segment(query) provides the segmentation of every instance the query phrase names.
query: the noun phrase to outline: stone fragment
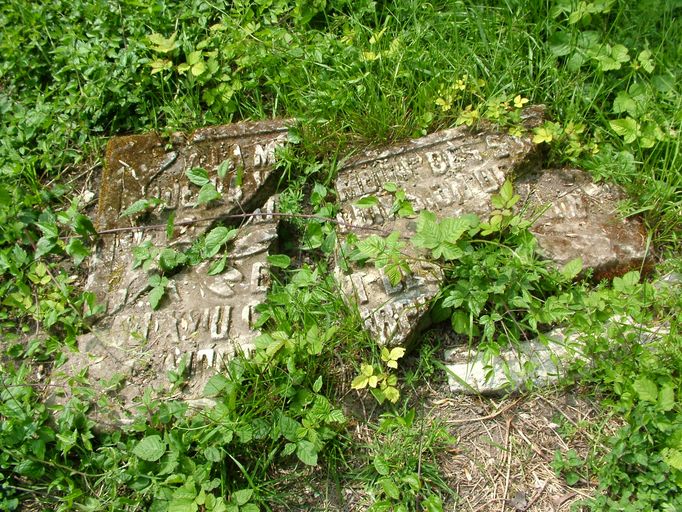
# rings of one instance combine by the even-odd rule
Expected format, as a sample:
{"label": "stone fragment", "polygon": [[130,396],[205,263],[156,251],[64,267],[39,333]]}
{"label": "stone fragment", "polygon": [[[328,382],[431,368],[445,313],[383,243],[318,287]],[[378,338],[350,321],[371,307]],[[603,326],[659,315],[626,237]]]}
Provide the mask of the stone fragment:
{"label": "stone fragment", "polygon": [[[91,261],[86,289],[94,293],[105,310],[88,334],[78,338],[79,353],[72,355],[63,370],[66,375],[73,375],[87,367],[90,381],[101,391],[110,390],[120,409],[109,413],[109,421],[121,422],[148,386],[164,399],[173,396],[194,403],[203,403],[202,390],[207,381],[235,352],[252,350],[254,306],[264,300],[268,285],[267,253],[277,236],[276,197],[272,196],[278,178],[274,170],[275,150],[285,142],[288,133],[285,121],[255,122],[201,129],[188,137],[176,133],[168,146],[155,134],[113,138],[108,145],[106,165],[102,180],[97,221],[99,231],[105,231]],[[211,260],[170,275],[166,295],[156,311],[149,304],[149,273],[135,264],[135,252],[143,243],[159,248],[187,249],[221,219],[240,228],[237,238],[231,242],[225,271],[212,277],[207,273]],[[222,197],[206,204],[196,204],[200,187],[190,182],[185,172],[198,167],[206,169],[211,183]],[[131,217],[121,216],[123,211],[139,200],[157,198],[163,202],[148,212]],[[218,177],[218,168],[227,169],[224,179]],[[171,237],[166,227],[174,215]],[[255,215],[238,218],[229,216],[250,213]]]}
{"label": "stone fragment", "polygon": [[[515,137],[495,131],[473,132],[467,128],[461,127],[438,132],[382,151],[368,151],[354,158],[341,168],[336,181],[336,190],[342,206],[337,218],[341,233],[355,232],[360,238],[375,233],[385,235],[397,230],[406,243],[416,230],[415,218],[400,218],[392,212],[395,196],[383,188],[389,181],[404,191],[415,212],[430,210],[442,218],[474,213],[484,216],[490,211],[490,198],[511,174],[533,167],[537,154],[529,137]],[[443,274],[437,266],[424,261],[422,256],[405,245],[405,255],[417,261],[411,267],[413,274],[397,286],[392,286],[385,273],[370,266],[359,268],[345,261],[347,254],[338,250],[336,274],[345,295],[356,298],[365,325],[380,344],[401,345],[409,343],[430,303],[439,289]],[[369,208],[360,208],[357,200],[374,195],[379,203]]]}
{"label": "stone fragment", "polygon": [[645,228],[638,218],[623,219],[617,212],[618,202],[626,198],[620,187],[603,183],[594,183],[588,173],[575,169],[549,169],[524,176],[514,184],[517,192],[524,198],[527,207],[546,207],[545,211],[534,224],[531,230],[536,237],[542,254],[560,266],[577,257],[582,257],[584,268],[592,269],[596,279],[607,278],[623,274],[632,269],[639,269],[647,260],[647,238]]}
{"label": "stone fragment", "polygon": [[[413,274],[394,287],[383,272],[370,265],[360,267],[350,262],[342,244],[336,255],[336,276],[345,295],[354,298],[367,328],[381,345],[407,345],[426,322],[424,315],[442,282],[442,272],[408,244],[416,229],[415,216],[401,218],[395,214],[395,194],[386,190],[384,184],[391,183],[404,192],[416,215],[423,210],[433,211],[440,219],[474,212],[485,220],[492,210],[491,199],[508,177],[514,181],[515,191],[521,195],[519,206],[531,211],[545,208],[532,229],[538,240],[540,253],[560,266],[580,256],[584,268],[592,269],[596,278],[612,277],[642,266],[647,257],[646,236],[641,222],[637,218],[622,219],[617,212],[617,204],[624,196],[618,187],[594,183],[586,173],[571,169],[541,169],[538,152],[528,136],[517,137],[490,130],[477,132],[461,127],[440,132],[380,151],[368,151],[353,158],[341,168],[335,184],[341,207],[337,219],[342,236],[352,233],[361,239],[376,233],[383,237],[397,231],[405,244],[401,250],[411,263]],[[370,197],[376,198],[376,203],[369,208],[357,202]],[[529,126],[537,121],[537,115],[528,119]]]}
{"label": "stone fragment", "polygon": [[565,374],[570,362],[576,358],[582,358],[583,345],[578,335],[568,335],[561,329],[555,329],[545,335],[542,341],[537,339],[521,343],[517,349],[504,350],[497,356],[492,356],[491,361],[485,361],[483,353],[477,351],[475,347],[460,347],[446,351],[445,356],[449,387],[452,392],[487,395],[514,392],[531,383],[535,386],[544,386],[556,381]]}

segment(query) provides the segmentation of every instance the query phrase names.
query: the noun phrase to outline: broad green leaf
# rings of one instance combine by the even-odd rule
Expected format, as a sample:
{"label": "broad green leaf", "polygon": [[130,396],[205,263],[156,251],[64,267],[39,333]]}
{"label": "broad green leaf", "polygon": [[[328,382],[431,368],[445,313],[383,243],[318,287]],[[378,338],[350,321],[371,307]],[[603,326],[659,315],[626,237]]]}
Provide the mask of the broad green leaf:
{"label": "broad green leaf", "polygon": [[72,257],[76,265],[80,265],[85,258],[89,256],[89,249],[83,244],[82,239],[78,238],[72,238],[66,246],[65,249],[68,255]]}
{"label": "broad green leaf", "polygon": [[218,176],[222,179],[224,179],[232,166],[232,164],[231,160],[227,159],[226,159],[218,166],[217,171]]}
{"label": "broad green leaf", "polygon": [[662,452],[662,456],[664,461],[671,467],[679,471],[682,471],[682,450],[679,450],[671,448],[665,448]]}
{"label": "broad green leaf", "polygon": [[561,31],[557,31],[550,37],[549,42],[549,48],[552,54],[558,57],[565,56],[571,53],[572,49],[571,40],[570,34]]}
{"label": "broad green leaf", "polygon": [[267,260],[268,264],[274,267],[281,268],[288,268],[291,263],[291,259],[288,255],[278,254],[276,255],[271,255],[267,256]]}
{"label": "broad green leaf", "polygon": [[202,187],[209,183],[209,178],[208,173],[205,169],[196,167],[198,168],[193,168],[186,171],[186,175],[190,182],[198,186]]}
{"label": "broad green leaf", "polygon": [[538,127],[533,130],[534,134],[532,142],[536,144],[547,143],[551,142],[553,139],[553,135],[547,128],[543,127]]}
{"label": "broad green leaf", "polygon": [[395,403],[399,400],[400,396],[399,390],[396,387],[392,386],[386,386],[386,387],[382,389],[382,391],[386,399],[390,401],[391,403]]}
{"label": "broad green leaf", "polygon": [[388,182],[383,185],[384,190],[388,191],[389,193],[393,193],[397,192],[398,188],[396,184],[392,182]]}
{"label": "broad green leaf", "polygon": [[206,69],[206,64],[202,61],[201,61],[191,67],[191,72],[194,77],[199,76],[205,72],[207,68]]}
{"label": "broad green leaf", "polygon": [[640,129],[638,123],[632,118],[629,116],[623,119],[610,120],[609,124],[616,134],[623,137],[626,143],[630,143],[634,142],[639,134]]}
{"label": "broad green leaf", "polygon": [[633,116],[637,114],[637,104],[633,98],[625,91],[619,91],[614,101],[613,106],[613,112],[617,114],[623,113],[627,113]]}
{"label": "broad green leaf", "polygon": [[379,456],[374,458],[373,463],[374,467],[379,475],[383,476],[387,476],[390,472],[390,468],[385,459]]}
{"label": "broad green leaf", "polygon": [[211,230],[206,236],[202,253],[204,258],[210,258],[219,252],[222,247],[237,236],[238,230],[233,228],[231,229],[223,226],[219,226]]}
{"label": "broad green leaf", "polygon": [[169,271],[174,269],[179,266],[185,263],[187,258],[184,254],[175,250],[171,248],[164,248],[161,252],[159,258],[159,265],[161,269],[165,271]]}
{"label": "broad green leaf", "polygon": [[645,50],[640,52],[637,59],[641,67],[648,73],[652,73],[655,67],[654,63],[652,59],[652,54],[650,50]]}
{"label": "broad green leaf", "polygon": [[42,236],[36,244],[36,249],[34,253],[34,257],[36,260],[45,255],[51,252],[57,245],[57,239],[52,237]]}
{"label": "broad green leaf", "polygon": [[145,211],[158,205],[161,203],[161,200],[157,198],[152,199],[140,199],[136,201],[127,208],[122,212],[121,211],[120,217],[131,216],[141,212]]}
{"label": "broad green leaf", "polygon": [[174,50],[178,45],[176,42],[177,32],[175,32],[168,38],[164,38],[161,34],[153,33],[148,36],[148,40],[153,44],[152,50],[162,53],[168,53]]}
{"label": "broad green leaf", "polygon": [[219,395],[228,385],[230,381],[222,374],[216,374],[209,379],[204,387],[203,391],[203,395],[207,397],[211,397]]}
{"label": "broad green leaf", "polygon": [[675,392],[673,387],[669,384],[664,384],[661,388],[659,392],[658,401],[658,410],[665,412],[671,411],[675,406]]}
{"label": "broad green leaf", "polygon": [[321,389],[323,383],[322,376],[319,376],[313,384],[312,389],[315,393],[319,393]]}
{"label": "broad green leaf", "polygon": [[161,301],[165,293],[165,288],[161,287],[155,287],[150,290],[149,295],[149,303],[152,309],[155,310],[159,307]]}
{"label": "broad green leaf", "polygon": [[564,279],[569,280],[573,279],[581,272],[583,264],[581,257],[578,257],[566,263],[561,269],[560,272]]}
{"label": "broad green leaf", "polygon": [[639,377],[633,384],[633,388],[639,396],[640,400],[653,403],[656,403],[658,399],[658,388],[655,382],[645,377]]}
{"label": "broad green leaf", "polygon": [[297,444],[296,456],[305,464],[311,466],[316,466],[318,461],[318,454],[313,444],[309,441],[305,440],[300,440]]}
{"label": "broad green leaf", "polygon": [[159,435],[151,435],[140,440],[133,450],[133,454],[142,460],[154,462],[160,459],[166,451],[166,444]]}
{"label": "broad green leaf", "polygon": [[227,262],[227,255],[223,255],[221,258],[212,262],[207,271],[207,275],[214,276],[212,275],[217,275],[223,272],[226,266]]}
{"label": "broad green leaf", "polygon": [[357,207],[360,208],[368,208],[373,207],[379,204],[379,199],[375,196],[368,196],[362,198],[353,204]]}
{"label": "broad green leaf", "polygon": [[221,198],[223,196],[217,191],[216,186],[209,182],[201,187],[198,195],[197,202],[198,205],[202,205]]}
{"label": "broad green leaf", "polygon": [[400,500],[400,491],[397,485],[394,483],[392,479],[388,478],[382,478],[379,482],[385,494],[389,497],[395,500]]}
{"label": "broad green leaf", "polygon": [[253,494],[253,489],[241,489],[243,490],[235,491],[232,495],[232,497],[235,501],[240,507],[244,505],[249,502]]}

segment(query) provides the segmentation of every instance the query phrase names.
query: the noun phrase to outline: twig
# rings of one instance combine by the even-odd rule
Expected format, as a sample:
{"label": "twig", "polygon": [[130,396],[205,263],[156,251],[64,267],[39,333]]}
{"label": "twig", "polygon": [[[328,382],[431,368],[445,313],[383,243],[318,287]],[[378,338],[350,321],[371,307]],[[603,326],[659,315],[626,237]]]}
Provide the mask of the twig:
{"label": "twig", "polygon": [[511,429],[512,419],[511,417],[506,420],[506,436],[505,440],[506,462],[506,467],[505,482],[503,494],[502,499],[502,512],[504,511],[506,505],[509,486],[510,475],[511,467],[512,453],[511,444]]}
{"label": "twig", "polygon": [[[186,226],[228,219],[234,219],[260,217],[267,217],[313,219],[331,223],[354,230],[360,230],[377,232],[386,235],[391,233],[383,229],[366,226],[359,226],[336,219],[313,214],[304,214],[273,212],[256,212],[252,213],[230,214],[225,215],[214,216],[191,220],[175,222],[173,226]],[[169,226],[165,223],[163,224],[152,224],[140,226],[129,226],[106,229],[96,232],[96,235],[108,235],[126,232],[131,232],[149,230],[164,230]],[[63,239],[75,238],[76,236],[59,237]]]}
{"label": "twig", "polygon": [[549,480],[545,480],[542,486],[539,491],[535,494],[527,504],[522,510],[522,512],[524,512],[530,509],[538,500],[544,491],[548,484]]}
{"label": "twig", "polygon": [[460,419],[448,420],[447,424],[464,424],[472,422],[481,421],[486,421],[494,418],[498,416],[516,405],[525,398],[520,396],[519,398],[495,412],[486,416],[481,417]]}

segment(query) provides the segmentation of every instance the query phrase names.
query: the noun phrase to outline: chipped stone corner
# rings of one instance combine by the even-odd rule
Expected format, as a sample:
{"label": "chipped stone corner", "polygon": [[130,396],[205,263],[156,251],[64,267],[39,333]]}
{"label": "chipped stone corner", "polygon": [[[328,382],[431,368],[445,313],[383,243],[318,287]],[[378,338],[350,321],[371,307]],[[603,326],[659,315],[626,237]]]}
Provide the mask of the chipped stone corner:
{"label": "chipped stone corner", "polygon": [[487,362],[483,354],[470,347],[460,347],[447,350],[445,356],[450,391],[456,393],[491,395],[515,392],[530,384],[534,386],[545,386],[558,380],[565,375],[571,360],[584,357],[583,353],[584,345],[578,334],[567,334],[563,329],[555,329],[541,338],[521,343],[517,348],[505,350]]}

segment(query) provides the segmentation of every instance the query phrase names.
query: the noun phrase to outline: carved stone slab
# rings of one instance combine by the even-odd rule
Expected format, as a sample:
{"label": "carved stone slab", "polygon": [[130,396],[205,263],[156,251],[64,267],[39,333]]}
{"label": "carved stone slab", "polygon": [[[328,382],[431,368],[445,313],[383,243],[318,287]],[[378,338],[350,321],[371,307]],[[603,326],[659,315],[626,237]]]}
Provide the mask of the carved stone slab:
{"label": "carved stone slab", "polygon": [[[467,213],[485,214],[490,211],[490,198],[513,171],[518,172],[533,165],[536,155],[535,148],[528,137],[519,138],[492,131],[475,133],[465,127],[442,131],[383,151],[370,151],[356,157],[340,170],[336,183],[336,189],[341,205],[338,221],[342,232],[355,231],[360,238],[372,234],[374,230],[385,235],[397,230],[407,240],[416,232],[415,218],[400,218],[390,213],[395,197],[382,187],[389,181],[404,191],[415,212],[428,209],[441,217],[452,217]],[[359,268],[342,261],[347,255],[338,251],[336,275],[346,296],[355,297],[366,326],[381,344],[401,345],[409,342],[429,306],[429,302],[438,292],[442,276],[438,266],[422,262],[412,264],[413,275],[394,288],[382,272],[372,267]],[[371,195],[376,197],[380,203],[368,209],[357,206],[357,200]],[[406,256],[420,257],[406,246]],[[351,266],[349,271],[342,271],[347,266]]]}
{"label": "carved stone slab", "polygon": [[623,219],[617,212],[618,202],[626,197],[619,187],[603,183],[594,183],[588,173],[574,169],[550,169],[525,176],[515,184],[516,191],[533,207],[548,207],[532,228],[544,255],[561,266],[579,255],[582,259],[584,267],[592,269],[597,279],[621,275],[632,269],[638,269],[647,258],[646,230],[638,218]]}
{"label": "carved stone slab", "polygon": [[[492,131],[473,132],[462,127],[437,133],[381,151],[370,151],[357,156],[341,168],[335,186],[342,205],[337,219],[343,233],[353,232],[360,238],[376,233],[385,236],[397,230],[405,242],[416,232],[415,218],[398,218],[391,211],[396,197],[383,188],[389,181],[404,191],[415,212],[430,210],[442,219],[472,212],[486,219],[492,209],[490,200],[507,178],[515,178],[515,188],[523,200],[519,203],[531,209],[546,208],[532,229],[537,237],[540,250],[546,257],[560,265],[578,257],[582,258],[584,267],[593,269],[596,278],[617,276],[646,262],[646,239],[642,223],[634,218],[623,220],[616,211],[617,202],[624,197],[617,187],[593,183],[586,173],[575,170],[539,170],[537,151],[528,136],[519,138]],[[408,344],[426,321],[424,314],[439,288],[442,276],[438,268],[424,261],[407,243],[403,254],[414,259],[413,274],[395,287],[382,272],[371,266],[359,267],[349,262],[343,250],[337,252],[335,273],[345,295],[356,299],[365,325],[381,344],[398,345]],[[369,208],[359,207],[358,200],[369,196],[377,197],[379,203]]]}
{"label": "carved stone slab", "polygon": [[[68,375],[88,367],[90,381],[121,382],[115,396],[120,402],[121,414],[150,386],[165,397],[169,394],[172,372],[184,371],[173,391],[187,401],[198,400],[206,380],[236,351],[250,351],[253,336],[254,307],[265,299],[268,277],[266,256],[277,235],[275,218],[276,198],[272,194],[278,177],[274,171],[275,150],[285,142],[288,129],[283,121],[247,123],[202,129],[187,137],[177,133],[168,146],[155,134],[114,138],[109,143],[102,183],[97,221],[99,230],[125,229],[133,226],[147,228],[116,232],[104,236],[92,259],[87,289],[95,293],[105,310],[91,332],[79,339],[79,353],[71,357],[65,369]],[[161,248],[186,249],[222,217],[244,213],[263,213],[257,216],[225,220],[240,228],[238,236],[232,241],[225,271],[215,276],[208,276],[209,261],[170,276],[166,295],[156,311],[151,308],[148,297],[148,274],[139,267],[134,269],[134,249],[146,243]],[[205,169],[222,198],[197,206],[199,187],[190,182],[185,173],[196,166]],[[160,198],[163,203],[138,217],[122,217],[120,213],[141,198]],[[175,226],[171,237],[164,227],[172,214]],[[223,180],[218,177],[217,169],[222,163],[228,170]],[[122,421],[122,414],[113,420]]]}

